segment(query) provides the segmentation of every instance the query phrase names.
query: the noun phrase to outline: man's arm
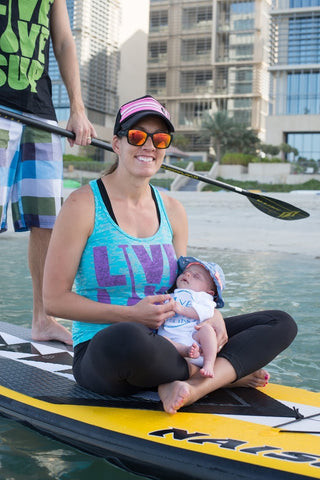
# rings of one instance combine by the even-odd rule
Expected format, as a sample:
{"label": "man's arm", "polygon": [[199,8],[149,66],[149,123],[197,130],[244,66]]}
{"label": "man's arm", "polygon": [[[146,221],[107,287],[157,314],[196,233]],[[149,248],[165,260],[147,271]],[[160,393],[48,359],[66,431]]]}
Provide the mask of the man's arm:
{"label": "man's arm", "polygon": [[58,63],[61,75],[67,90],[70,102],[70,117],[67,125],[67,129],[72,131],[77,135],[75,140],[68,139],[71,146],[75,143],[83,146],[91,143],[91,137],[97,136],[94,128],[87,118],[82,98],[79,66],[77,56],[75,43],[72,35],[67,8],[65,0],[54,0],[51,12],[50,25],[52,43],[55,56]]}

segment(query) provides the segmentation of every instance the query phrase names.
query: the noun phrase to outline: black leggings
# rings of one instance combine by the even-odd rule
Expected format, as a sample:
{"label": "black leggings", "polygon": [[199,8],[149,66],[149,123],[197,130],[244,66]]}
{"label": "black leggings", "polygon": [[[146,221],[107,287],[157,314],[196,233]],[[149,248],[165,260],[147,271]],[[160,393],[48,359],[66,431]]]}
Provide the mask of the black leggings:
{"label": "black leggings", "polygon": [[[137,323],[125,323],[112,325],[100,331],[89,341],[80,344],[75,347],[73,371],[76,381],[81,385],[97,393],[115,395],[128,395],[143,390],[154,388],[161,384],[177,380],[186,380],[189,376],[187,363],[178,353],[176,349],[168,340],[151,332],[149,328]],[[236,370],[237,378],[241,378],[266,365],[291,344],[297,333],[297,326],[291,316],[282,311],[270,310],[226,318],[225,322],[229,339],[227,343],[218,355],[227,359]]]}

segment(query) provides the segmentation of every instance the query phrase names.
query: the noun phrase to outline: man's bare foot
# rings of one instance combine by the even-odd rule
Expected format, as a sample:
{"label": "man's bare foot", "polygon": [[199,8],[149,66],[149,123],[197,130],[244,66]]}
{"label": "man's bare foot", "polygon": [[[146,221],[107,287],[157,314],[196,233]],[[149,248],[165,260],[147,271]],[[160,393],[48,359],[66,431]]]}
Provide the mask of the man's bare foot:
{"label": "man's bare foot", "polygon": [[189,384],[185,382],[181,381],[176,381],[166,384],[160,385],[158,388],[158,392],[163,405],[164,410],[168,413],[173,414],[177,413],[177,411],[187,403],[190,398],[191,393]]}
{"label": "man's bare foot", "polygon": [[70,331],[62,325],[56,321],[54,317],[47,316],[45,322],[38,323],[32,326],[32,339],[35,341],[59,341],[68,345],[72,345],[72,335]]}
{"label": "man's bare foot", "polygon": [[208,377],[213,378],[214,376],[214,371],[213,366],[210,361],[206,363],[204,363],[202,368],[200,370],[200,374],[204,377]]}
{"label": "man's bare foot", "polygon": [[270,377],[269,373],[265,370],[264,369],[260,369],[248,375],[226,386],[227,388],[242,387],[250,387],[255,388],[262,387],[266,386],[270,378]]}
{"label": "man's bare foot", "polygon": [[188,349],[188,357],[194,359],[199,358],[200,354],[200,349],[198,344],[194,342]]}

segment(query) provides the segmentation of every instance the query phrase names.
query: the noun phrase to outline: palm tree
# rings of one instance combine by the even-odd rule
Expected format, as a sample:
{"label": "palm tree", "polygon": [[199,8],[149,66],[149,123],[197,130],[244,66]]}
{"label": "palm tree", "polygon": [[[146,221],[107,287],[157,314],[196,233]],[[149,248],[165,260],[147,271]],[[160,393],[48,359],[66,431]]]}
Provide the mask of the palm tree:
{"label": "palm tree", "polygon": [[205,116],[203,121],[202,126],[206,132],[205,136],[211,138],[216,154],[216,160],[218,163],[225,152],[229,151],[250,154],[255,154],[260,145],[260,140],[254,130],[243,124],[238,123],[233,119],[229,117],[227,111],[218,111],[213,116],[209,115]]}
{"label": "palm tree", "polygon": [[202,126],[206,132],[204,135],[206,138],[211,137],[212,141],[216,154],[216,161],[219,162],[228,144],[229,137],[234,126],[234,121],[228,117],[227,111],[218,111],[212,116],[208,114],[203,119]]}

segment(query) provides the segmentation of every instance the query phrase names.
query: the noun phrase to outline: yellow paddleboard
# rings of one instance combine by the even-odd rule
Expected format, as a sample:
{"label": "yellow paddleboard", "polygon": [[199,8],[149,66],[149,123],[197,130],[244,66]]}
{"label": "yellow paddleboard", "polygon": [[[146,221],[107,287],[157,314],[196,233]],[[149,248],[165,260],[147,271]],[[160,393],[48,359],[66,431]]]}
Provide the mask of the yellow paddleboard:
{"label": "yellow paddleboard", "polygon": [[163,411],[156,392],[147,392],[127,398],[118,398],[94,394],[77,385],[72,376],[72,349],[55,342],[46,343],[31,342],[29,330],[0,322],[0,413],[27,424],[61,441],[106,459],[133,472],[155,479],[199,479],[206,480],[267,479],[274,480],[320,478],[320,393],[271,384],[262,389],[239,388],[222,390],[213,393],[191,406],[183,409],[175,415],[169,415]]}

